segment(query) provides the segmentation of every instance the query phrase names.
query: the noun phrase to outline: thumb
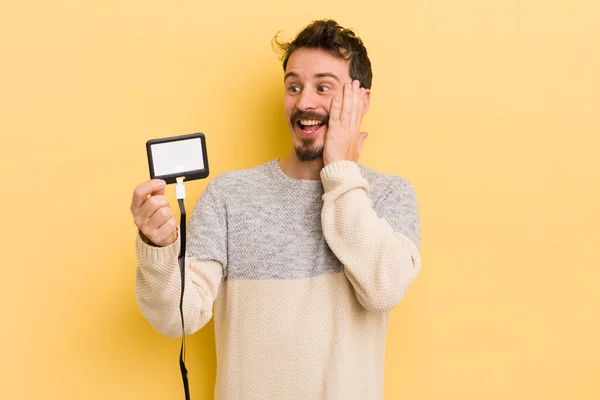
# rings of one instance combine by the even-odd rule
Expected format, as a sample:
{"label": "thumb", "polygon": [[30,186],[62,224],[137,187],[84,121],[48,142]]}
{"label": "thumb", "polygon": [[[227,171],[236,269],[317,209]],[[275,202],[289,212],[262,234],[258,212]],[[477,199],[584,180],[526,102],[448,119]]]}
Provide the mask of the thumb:
{"label": "thumb", "polygon": [[152,179],[150,182],[150,193],[152,196],[159,195],[165,195],[166,183],[164,180],[158,179]]}

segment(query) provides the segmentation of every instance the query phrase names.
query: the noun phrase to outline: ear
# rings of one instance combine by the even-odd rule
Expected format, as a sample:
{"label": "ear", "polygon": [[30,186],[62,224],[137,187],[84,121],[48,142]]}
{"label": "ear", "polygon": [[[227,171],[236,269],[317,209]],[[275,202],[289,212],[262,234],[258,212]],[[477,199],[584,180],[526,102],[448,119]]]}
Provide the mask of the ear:
{"label": "ear", "polygon": [[370,103],[370,89],[365,89],[365,96],[363,108],[361,114],[362,117],[364,117],[368,111]]}

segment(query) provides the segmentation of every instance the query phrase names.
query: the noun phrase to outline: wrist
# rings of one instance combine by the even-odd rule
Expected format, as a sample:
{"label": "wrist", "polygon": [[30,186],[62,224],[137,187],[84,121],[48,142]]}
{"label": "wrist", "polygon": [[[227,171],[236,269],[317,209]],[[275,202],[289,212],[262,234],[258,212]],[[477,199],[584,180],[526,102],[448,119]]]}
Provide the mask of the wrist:
{"label": "wrist", "polygon": [[139,235],[142,242],[150,246],[157,247],[159,247],[151,241],[145,236],[141,230],[138,230]]}
{"label": "wrist", "polygon": [[347,160],[342,160],[337,162],[333,163],[322,169],[320,175],[324,190],[323,200],[328,201],[336,198],[347,191],[360,188],[367,192],[369,191],[369,183],[362,175],[359,167],[355,162]]}
{"label": "wrist", "polygon": [[329,156],[329,157],[324,156],[323,159],[323,166],[325,167],[332,164],[342,161],[346,160],[345,159],[341,157],[333,157]]}
{"label": "wrist", "polygon": [[152,247],[159,247],[157,248],[165,247],[169,246],[176,242],[178,237],[177,231],[173,233],[173,234],[167,243],[162,244],[158,244],[153,242],[146,236],[144,234],[141,230],[138,230],[140,238],[142,242]]}

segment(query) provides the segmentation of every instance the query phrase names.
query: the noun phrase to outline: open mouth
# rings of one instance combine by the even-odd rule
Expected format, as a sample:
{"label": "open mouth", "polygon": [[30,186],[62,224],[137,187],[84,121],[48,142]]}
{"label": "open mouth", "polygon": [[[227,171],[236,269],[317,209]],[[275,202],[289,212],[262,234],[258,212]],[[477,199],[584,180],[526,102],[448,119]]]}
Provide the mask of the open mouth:
{"label": "open mouth", "polygon": [[321,132],[326,125],[325,121],[317,120],[296,120],[296,128],[300,135],[305,136],[310,136],[315,135]]}

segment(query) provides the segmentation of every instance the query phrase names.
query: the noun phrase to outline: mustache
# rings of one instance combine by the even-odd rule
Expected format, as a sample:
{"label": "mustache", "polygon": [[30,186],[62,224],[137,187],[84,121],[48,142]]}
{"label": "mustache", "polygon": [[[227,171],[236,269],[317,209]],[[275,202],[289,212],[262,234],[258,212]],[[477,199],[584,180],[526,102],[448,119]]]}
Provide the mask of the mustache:
{"label": "mustache", "polygon": [[322,114],[317,112],[311,111],[306,111],[296,110],[291,114],[290,118],[290,122],[293,126],[297,120],[320,120],[327,124],[329,119],[329,113]]}

